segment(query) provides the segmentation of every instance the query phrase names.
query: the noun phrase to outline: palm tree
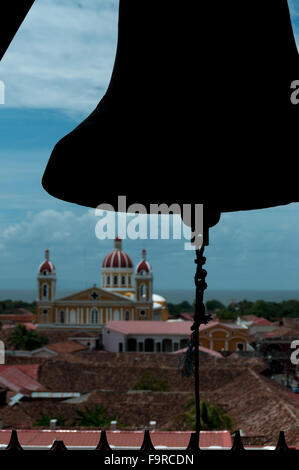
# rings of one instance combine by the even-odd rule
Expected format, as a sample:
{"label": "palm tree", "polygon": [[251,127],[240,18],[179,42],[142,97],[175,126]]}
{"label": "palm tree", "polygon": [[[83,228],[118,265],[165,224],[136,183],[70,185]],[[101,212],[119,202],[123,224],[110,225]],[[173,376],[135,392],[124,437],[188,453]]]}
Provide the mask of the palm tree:
{"label": "palm tree", "polygon": [[[211,403],[207,401],[200,401],[200,428],[203,430],[228,430],[233,431],[236,426],[234,418],[224,413],[222,409],[218,406]],[[191,430],[196,430],[196,424],[195,400],[193,399],[187,403],[184,412],[177,416],[176,421],[180,423],[185,427],[187,427]]]}
{"label": "palm tree", "polygon": [[76,411],[78,418],[75,419],[75,424],[80,426],[93,427],[109,427],[111,420],[116,419],[113,417],[108,415],[107,410],[102,405],[98,405],[93,408],[85,407],[85,411],[77,410]]}
{"label": "palm tree", "polygon": [[8,339],[8,343],[13,347],[18,350],[33,350],[43,346],[48,342],[47,338],[40,336],[34,331],[27,329],[25,325],[20,324],[16,326],[11,334]]}

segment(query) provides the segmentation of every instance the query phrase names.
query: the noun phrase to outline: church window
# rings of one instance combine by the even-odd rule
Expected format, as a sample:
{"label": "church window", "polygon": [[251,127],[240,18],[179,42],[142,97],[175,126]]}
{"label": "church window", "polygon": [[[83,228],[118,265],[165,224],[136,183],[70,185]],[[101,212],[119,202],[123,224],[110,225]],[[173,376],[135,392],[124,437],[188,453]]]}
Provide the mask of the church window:
{"label": "church window", "polygon": [[128,284],[131,285],[131,276],[128,276]]}
{"label": "church window", "polygon": [[117,276],[114,276],[114,285],[117,285],[118,284],[118,280]]}
{"label": "church window", "polygon": [[46,276],[47,275],[47,271],[46,270],[42,273]]}
{"label": "church window", "polygon": [[140,297],[142,298],[146,298],[146,288],[145,284],[142,284],[140,287]]}
{"label": "church window", "polygon": [[48,288],[47,284],[44,284],[42,288],[42,294],[44,298],[47,298],[48,296]]}
{"label": "church window", "polygon": [[43,314],[46,315],[48,314],[48,310],[46,308],[44,311],[43,309]]}
{"label": "church window", "polygon": [[130,317],[130,315],[129,311],[126,311],[125,314],[125,320],[128,321],[129,321]]}
{"label": "church window", "polygon": [[97,324],[98,322],[98,311],[95,309],[93,309],[91,313],[91,320],[92,324]]}
{"label": "church window", "polygon": [[125,285],[125,276],[122,276],[122,285]]}
{"label": "church window", "polygon": [[110,276],[107,276],[107,285],[110,285]]}
{"label": "church window", "polygon": [[144,311],[140,311],[139,318],[139,320],[146,320],[147,318],[146,312]]}
{"label": "church window", "polygon": [[60,323],[65,323],[65,313],[62,309],[60,312]]}

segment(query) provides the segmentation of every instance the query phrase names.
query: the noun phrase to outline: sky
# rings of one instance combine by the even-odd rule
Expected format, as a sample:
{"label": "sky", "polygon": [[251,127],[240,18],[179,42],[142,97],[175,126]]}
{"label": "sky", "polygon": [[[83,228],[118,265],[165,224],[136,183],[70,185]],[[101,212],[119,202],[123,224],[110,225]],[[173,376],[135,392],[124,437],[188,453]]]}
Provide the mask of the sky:
{"label": "sky", "polygon": [[[108,85],[114,61],[117,37],[118,0],[37,0],[0,64],[0,79],[5,85],[5,104],[0,104],[0,289],[35,289],[37,269],[44,258],[44,250],[49,249],[57,271],[59,289],[80,289],[95,283],[100,284],[101,261],[113,246],[112,240],[99,240],[95,235],[95,228],[99,219],[93,210],[58,200],[47,194],[41,186],[41,179],[52,149],[58,140],[69,132],[95,108]],[[210,246],[206,248],[208,276],[209,289],[271,289],[299,289],[299,203],[258,211],[223,214],[218,225],[210,230]],[[124,240],[123,247],[137,265],[144,247],[148,252],[148,258],[153,268],[155,289],[193,289],[194,253],[184,250],[184,240],[137,240]],[[289,1],[296,40],[299,45],[299,6],[297,0]]]}

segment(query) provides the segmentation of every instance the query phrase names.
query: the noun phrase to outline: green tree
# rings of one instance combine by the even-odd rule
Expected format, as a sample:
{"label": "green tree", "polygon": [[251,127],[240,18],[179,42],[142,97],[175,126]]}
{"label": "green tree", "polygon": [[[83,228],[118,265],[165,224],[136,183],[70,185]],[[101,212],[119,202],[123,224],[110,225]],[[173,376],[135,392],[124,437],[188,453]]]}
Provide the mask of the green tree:
{"label": "green tree", "polygon": [[236,310],[222,309],[224,310],[217,311],[217,318],[220,320],[230,320],[234,321],[237,319],[238,315],[238,311]]}
{"label": "green tree", "polygon": [[144,371],[141,375],[140,380],[133,386],[133,390],[143,390],[160,391],[164,392],[169,390],[169,385],[166,380],[155,377],[150,371]]}
{"label": "green tree", "polygon": [[3,313],[20,308],[23,308],[33,313],[36,313],[36,303],[35,301],[30,303],[20,300],[14,301],[10,299],[8,299],[0,301],[0,312]]}
{"label": "green tree", "polygon": [[33,330],[28,330],[25,325],[22,324],[15,327],[12,332],[8,339],[8,344],[18,350],[28,350],[30,351],[41,347],[45,345],[48,341],[46,337],[40,336]]}
{"label": "green tree", "polygon": [[[232,431],[235,429],[236,425],[234,418],[224,413],[222,409],[218,406],[211,403],[207,401],[200,401],[200,425],[202,430],[228,430]],[[195,400],[193,399],[186,404],[184,412],[177,416],[176,421],[180,423],[182,426],[191,430],[196,430],[196,419]]]}
{"label": "green tree", "polygon": [[44,426],[48,427],[50,425],[50,421],[53,419],[56,419],[57,421],[57,426],[65,426],[67,421],[65,417],[63,415],[55,416],[41,411],[39,417],[34,424],[34,426]]}
{"label": "green tree", "polygon": [[77,417],[74,422],[74,425],[89,427],[109,427],[111,420],[113,420],[116,418],[113,416],[109,416],[106,408],[101,405],[99,405],[92,408],[85,406],[85,411],[76,410]]}
{"label": "green tree", "polygon": [[194,305],[190,304],[191,303],[185,300],[180,303],[177,304],[169,303],[167,305],[169,313],[173,315],[179,315],[180,313],[189,312],[194,312]]}
{"label": "green tree", "polygon": [[250,310],[254,304],[254,303],[245,299],[245,300],[242,301],[237,303],[238,314],[241,316],[244,315],[248,315]]}
{"label": "green tree", "polygon": [[210,300],[206,302],[206,309],[211,312],[211,311],[215,311],[217,309],[221,310],[225,309],[225,306],[220,301],[216,300]]}

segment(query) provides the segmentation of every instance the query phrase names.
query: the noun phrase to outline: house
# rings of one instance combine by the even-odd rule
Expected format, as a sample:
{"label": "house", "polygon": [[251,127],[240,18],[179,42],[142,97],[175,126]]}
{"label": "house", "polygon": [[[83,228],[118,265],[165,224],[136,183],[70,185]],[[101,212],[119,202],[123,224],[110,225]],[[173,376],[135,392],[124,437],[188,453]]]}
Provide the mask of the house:
{"label": "house", "polygon": [[21,393],[24,395],[30,394],[37,391],[43,391],[44,387],[39,383],[38,378],[38,372],[39,364],[32,364],[28,365],[0,365],[0,386],[17,393]]}
{"label": "house", "polygon": [[37,321],[39,329],[51,328],[63,330],[88,330],[101,332],[104,325],[110,321],[125,320],[143,321],[147,320],[164,321],[169,317],[165,298],[153,292],[153,270],[146,258],[146,250],[142,250],[142,258],[137,265],[135,270],[131,259],[127,253],[122,250],[122,241],[119,237],[114,242],[114,249],[104,259],[102,264],[101,287],[94,286],[63,298],[56,298],[56,269],[50,258],[49,250],[45,250],[45,259],[38,268],[38,284]]}
{"label": "house", "polygon": [[62,354],[70,353],[70,354],[82,351],[88,350],[88,347],[77,342],[73,341],[62,341],[62,342],[50,344],[41,348],[39,348],[31,352],[31,357],[46,357],[44,358],[56,356]]}
{"label": "house", "polygon": [[274,323],[268,320],[263,317],[257,317],[254,315],[249,315],[247,316],[242,316],[237,318],[236,323],[237,326],[243,326],[248,328],[248,333],[250,336],[262,333],[270,332],[274,331],[277,327],[278,326]]}
{"label": "house", "polygon": [[192,322],[182,321],[174,321],[166,322],[160,321],[150,322],[128,321],[112,321],[105,326],[103,332],[103,345],[105,350],[113,352],[170,352],[178,350],[186,346],[190,340]]}
{"label": "house", "polygon": [[20,324],[24,324],[28,329],[35,329],[36,315],[22,308],[18,308],[4,313],[0,313],[0,320],[3,329],[7,329],[15,326]]}
{"label": "house", "polygon": [[[172,352],[185,348],[190,341],[193,322],[189,321],[146,322],[141,323],[132,321],[127,322],[123,321],[110,322],[104,327],[103,334],[103,345],[106,350],[113,352],[121,352],[125,351],[130,352],[136,351],[141,352]],[[205,325],[201,325],[199,331],[199,338],[200,346],[211,350],[220,351],[234,351],[241,350],[246,351],[251,349],[248,342],[248,337],[247,328],[242,327],[238,327],[234,324],[225,324],[218,321],[212,321]]]}
{"label": "house", "polygon": [[218,320],[212,320],[205,325],[201,325],[199,331],[199,341],[201,346],[217,351],[245,351],[252,350],[249,344],[248,337],[248,331],[246,327],[227,322],[225,323]]}

